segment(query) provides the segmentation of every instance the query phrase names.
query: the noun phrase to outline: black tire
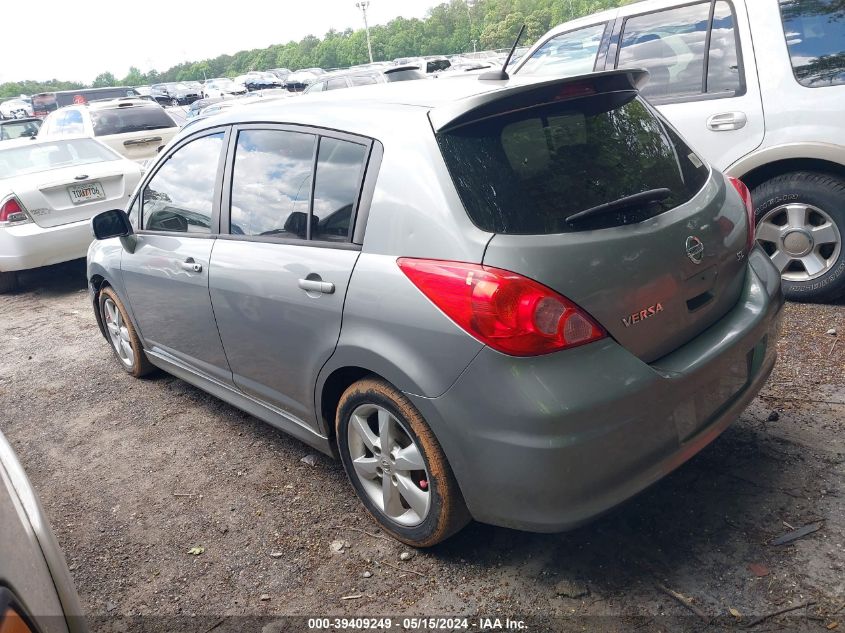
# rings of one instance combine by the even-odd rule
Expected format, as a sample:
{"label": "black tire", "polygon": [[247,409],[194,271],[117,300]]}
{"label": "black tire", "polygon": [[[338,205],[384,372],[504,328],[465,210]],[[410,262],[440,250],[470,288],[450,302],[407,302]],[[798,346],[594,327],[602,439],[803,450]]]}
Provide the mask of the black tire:
{"label": "black tire", "polygon": [[[356,493],[367,510],[384,530],[400,541],[415,547],[430,547],[442,541],[460,530],[471,520],[458,485],[438,441],[420,413],[403,394],[385,381],[377,379],[363,379],[350,386],[341,397],[336,416],[337,443],[342,463]],[[348,439],[348,428],[353,412],[363,405],[373,405],[386,409],[399,422],[419,449],[425,463],[430,501],[428,513],[421,523],[410,527],[397,523],[374,504],[364,489],[352,463]]]}
{"label": "black tire", "polygon": [[18,288],[18,277],[16,272],[0,272],[0,294],[10,293],[14,291]]}
{"label": "black tire", "polygon": [[134,326],[124,306],[112,288],[106,287],[101,290],[98,299],[98,304],[104,327],[107,322],[105,306],[106,300],[110,299],[114,304],[120,315],[126,327],[130,346],[133,353],[133,361],[130,366],[120,358],[107,330],[106,334],[109,344],[121,367],[128,373],[134,377],[139,378],[152,372],[156,368],[148,361]]}
{"label": "black tire", "polygon": [[786,298],[791,301],[808,302],[831,302],[845,294],[845,248],[842,243],[845,231],[845,180],[832,175],[810,172],[796,172],[776,177],[754,188],[752,194],[755,206],[755,218],[758,223],[772,210],[786,204],[807,204],[823,211],[838,229],[840,240],[839,255],[823,274],[813,279],[802,281],[783,279],[782,286]]}

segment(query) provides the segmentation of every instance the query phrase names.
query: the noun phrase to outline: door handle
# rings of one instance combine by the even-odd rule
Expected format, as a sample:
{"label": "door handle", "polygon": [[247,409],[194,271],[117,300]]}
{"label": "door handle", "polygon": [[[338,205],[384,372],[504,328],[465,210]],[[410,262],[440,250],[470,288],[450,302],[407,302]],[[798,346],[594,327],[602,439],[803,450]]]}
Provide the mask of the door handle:
{"label": "door handle", "polygon": [[202,272],[203,268],[202,264],[195,262],[194,258],[190,257],[180,264],[182,269],[191,272],[199,273]]}
{"label": "door handle", "polygon": [[335,286],[333,283],[310,279],[299,279],[298,284],[300,288],[308,292],[316,292],[324,294],[333,294],[335,290]]}
{"label": "door handle", "polygon": [[727,112],[710,116],[707,120],[707,127],[712,131],[726,131],[737,130],[745,127],[748,118],[744,112]]}

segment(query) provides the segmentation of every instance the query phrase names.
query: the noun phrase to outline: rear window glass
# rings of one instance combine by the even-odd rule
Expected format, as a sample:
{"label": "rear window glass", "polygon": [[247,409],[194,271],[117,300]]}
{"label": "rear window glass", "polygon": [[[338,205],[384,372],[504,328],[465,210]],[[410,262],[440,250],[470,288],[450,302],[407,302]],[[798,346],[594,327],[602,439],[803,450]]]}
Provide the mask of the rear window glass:
{"label": "rear window glass", "polygon": [[104,161],[119,160],[120,156],[98,142],[88,139],[75,139],[70,141],[60,140],[48,143],[37,143],[31,146],[18,147],[7,149],[0,148],[0,178],[4,178],[46,171],[57,168],[89,164]]}
{"label": "rear window glass", "polygon": [[796,79],[803,85],[809,87],[818,87],[845,84],[845,6],[841,0],[780,0],[779,4],[787,44]]}
{"label": "rear window glass", "polygon": [[[637,98],[618,94],[613,104],[606,94],[521,111],[466,125],[438,136],[438,141],[450,172],[469,215],[477,226],[486,231],[516,234],[549,234],[603,228],[642,221],[689,200],[705,184],[709,171],[707,166]],[[575,221],[567,221],[568,216],[640,193],[667,187],[669,193],[658,201],[644,202]]]}
{"label": "rear window glass", "polygon": [[177,126],[172,118],[160,107],[148,107],[126,106],[127,107],[92,111],[91,115],[95,136],[101,136],[167,128]]}

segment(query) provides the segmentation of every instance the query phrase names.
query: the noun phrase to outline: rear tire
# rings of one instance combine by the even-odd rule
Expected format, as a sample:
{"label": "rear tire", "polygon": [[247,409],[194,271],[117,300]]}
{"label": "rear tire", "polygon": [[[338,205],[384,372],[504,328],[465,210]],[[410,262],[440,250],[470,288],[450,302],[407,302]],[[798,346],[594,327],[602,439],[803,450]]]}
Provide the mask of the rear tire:
{"label": "rear tire", "polygon": [[[376,379],[365,379],[351,385],[341,397],[336,418],[337,445],[344,468],[361,502],[383,529],[398,540],[415,547],[427,547],[437,544],[463,528],[470,520],[461,492],[439,443],[420,413],[402,393],[384,381]],[[385,440],[388,445],[382,450]]]}
{"label": "rear tire", "polygon": [[14,291],[18,288],[18,277],[16,272],[0,272],[0,294],[10,293]]}
{"label": "rear tire", "polygon": [[136,331],[124,306],[112,288],[106,287],[100,292],[98,300],[101,318],[106,330],[107,337],[116,356],[122,368],[133,377],[139,378],[153,371],[155,367],[150,363],[145,354]]}
{"label": "rear tire", "polygon": [[835,176],[810,172],[797,172],[776,177],[755,188],[752,192],[755,208],[758,241],[770,256],[782,274],[782,285],[785,297],[792,301],[815,302],[830,302],[845,294],[845,249],[842,244],[845,233],[845,181]]}

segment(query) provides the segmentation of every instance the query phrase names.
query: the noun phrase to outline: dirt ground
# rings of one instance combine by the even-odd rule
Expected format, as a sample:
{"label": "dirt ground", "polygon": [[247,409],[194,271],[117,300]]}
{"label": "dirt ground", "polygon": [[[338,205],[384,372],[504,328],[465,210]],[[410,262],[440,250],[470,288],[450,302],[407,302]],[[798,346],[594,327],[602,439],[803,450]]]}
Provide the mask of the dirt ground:
{"label": "dirt ground", "polygon": [[[281,621],[272,616],[467,616],[470,630],[485,629],[478,617],[521,619],[529,630],[712,630],[753,625],[752,630],[845,630],[845,305],[787,305],[778,367],[760,397],[713,445],[651,489],[584,528],[566,534],[538,535],[474,524],[434,550],[414,551],[380,534],[354,497],[340,464],[320,455],[313,466],[300,461],[314,450],[166,373],[135,381],[121,370],[97,328],[86,295],[82,265],[75,263],[24,274],[20,292],[0,297],[0,427],[15,448],[34,485],[68,561],[84,607],[95,630],[156,629],[212,631],[246,630],[245,620],[223,620],[222,616],[251,616],[265,631],[308,630],[305,620]],[[811,523],[820,529],[784,546],[771,545],[772,539]],[[755,623],[761,616],[809,602],[809,606]]]}

